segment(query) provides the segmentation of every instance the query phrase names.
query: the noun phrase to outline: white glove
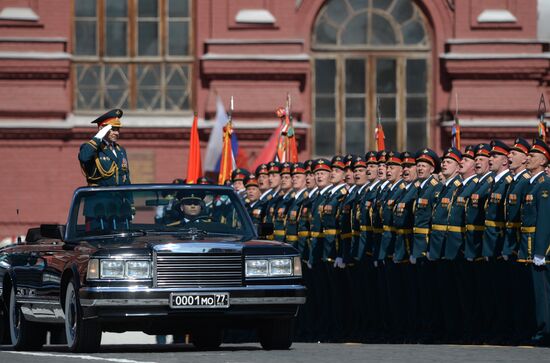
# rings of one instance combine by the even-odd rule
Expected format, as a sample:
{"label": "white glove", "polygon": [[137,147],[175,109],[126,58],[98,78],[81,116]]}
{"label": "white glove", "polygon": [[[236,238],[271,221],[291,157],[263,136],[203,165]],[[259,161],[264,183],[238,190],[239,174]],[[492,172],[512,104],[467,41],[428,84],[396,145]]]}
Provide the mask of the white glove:
{"label": "white glove", "polygon": [[107,125],[98,131],[94,137],[94,138],[98,138],[98,139],[102,140],[112,128],[112,125]]}
{"label": "white glove", "polygon": [[374,267],[378,267],[378,261],[376,260],[373,262],[374,266]]}
{"label": "white glove", "polygon": [[535,255],[533,261],[536,266],[541,266],[545,265],[545,256]]}
{"label": "white glove", "polygon": [[509,257],[508,255],[502,255],[502,258],[505,260],[503,261],[508,261]]}
{"label": "white glove", "polygon": [[416,259],[415,257],[411,255],[409,259],[411,264],[416,264]]}
{"label": "white glove", "polygon": [[429,261],[430,259],[431,261],[430,257],[430,254],[428,250],[426,253],[426,256]]}
{"label": "white glove", "polygon": [[307,265],[307,267],[310,269],[312,269],[312,265],[308,260]]}
{"label": "white glove", "polygon": [[343,268],[341,267],[343,264],[345,268],[345,263],[344,265],[343,261],[342,257],[337,257],[334,262],[333,267],[338,267]]}

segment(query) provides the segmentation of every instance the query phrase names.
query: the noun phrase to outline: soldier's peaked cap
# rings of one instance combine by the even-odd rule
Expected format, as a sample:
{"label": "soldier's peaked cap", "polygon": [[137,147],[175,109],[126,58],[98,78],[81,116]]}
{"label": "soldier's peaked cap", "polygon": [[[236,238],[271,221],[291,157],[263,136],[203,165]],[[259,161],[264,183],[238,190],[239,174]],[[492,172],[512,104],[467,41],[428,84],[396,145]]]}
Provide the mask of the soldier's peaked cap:
{"label": "soldier's peaked cap", "polygon": [[547,143],[542,140],[537,138],[538,139],[534,139],[532,147],[531,146],[530,152],[539,153],[543,154],[550,162],[550,148]]}
{"label": "soldier's peaked cap", "polygon": [[246,188],[251,187],[259,187],[259,185],[256,176],[253,174],[251,174],[244,178],[244,184]]}
{"label": "soldier's peaked cap", "polygon": [[281,169],[280,174],[291,174],[292,163],[288,162],[285,162],[281,164]]}
{"label": "soldier's peaked cap", "polygon": [[327,159],[322,158],[315,160],[312,165],[312,171],[315,172],[321,170],[329,171],[330,172],[332,167],[331,164],[331,162]]}
{"label": "soldier's peaked cap", "polygon": [[416,162],[425,162],[431,165],[435,168],[438,168],[440,164],[440,159],[436,152],[434,150],[427,148],[426,148],[419,151],[418,152],[416,158]]}
{"label": "soldier's peaked cap", "polygon": [[531,146],[527,140],[523,138],[520,137],[515,139],[514,144],[510,149],[511,150],[515,150],[521,152],[525,154],[528,154],[531,147]]}
{"label": "soldier's peaked cap", "polygon": [[499,140],[494,140],[492,141],[491,142],[491,149],[490,153],[491,155],[495,154],[507,156],[509,154],[510,148],[503,142]]}
{"label": "soldier's peaked cap", "polygon": [[462,159],[462,154],[458,149],[454,147],[447,148],[443,155],[442,159],[449,158],[447,159],[451,159],[457,162],[458,163],[460,163]]}
{"label": "soldier's peaked cap", "polygon": [[275,161],[271,161],[268,165],[268,174],[278,174],[280,171],[280,163]]}
{"label": "soldier's peaked cap", "polygon": [[332,166],[332,168],[336,168],[344,170],[346,166],[345,158],[339,155],[337,155],[333,157],[331,162]]}
{"label": "soldier's peaked cap", "polygon": [[262,163],[257,167],[255,171],[255,175],[258,176],[263,174],[267,175],[268,173],[268,165],[264,163]]}
{"label": "soldier's peaked cap", "polygon": [[352,161],[352,169],[360,168],[361,167],[365,168],[367,165],[367,161],[361,156],[356,156]]}
{"label": "soldier's peaked cap", "polygon": [[367,164],[377,164],[377,153],[374,151],[368,151],[365,155],[365,159]]}
{"label": "soldier's peaked cap", "polygon": [[388,156],[388,152],[385,150],[379,150],[376,155],[377,159],[377,163],[380,164],[386,163],[387,161]]}
{"label": "soldier's peaked cap", "polygon": [[475,159],[475,150],[474,146],[470,145],[465,146],[465,150],[463,154],[462,152],[462,157],[465,158],[469,158],[473,160]]}
{"label": "soldier's peaked cap", "polygon": [[243,181],[245,177],[249,175],[250,174],[246,169],[238,168],[234,170],[233,170],[231,175],[231,179],[233,182],[238,181]]}
{"label": "soldier's peaked cap", "polygon": [[405,166],[411,166],[416,164],[416,160],[414,155],[410,152],[409,151],[405,151],[401,153],[400,157],[402,161],[402,165]]}
{"label": "soldier's peaked cap", "polygon": [[120,109],[114,109],[107,112],[99,117],[93,121],[92,120],[92,124],[96,124],[99,126],[110,125],[114,127],[121,127],[121,124],[120,119],[123,115],[123,111]]}
{"label": "soldier's peaked cap", "polygon": [[475,155],[476,157],[481,156],[489,157],[490,155],[491,148],[489,144],[483,143],[481,143],[477,145],[475,149]]}
{"label": "soldier's peaked cap", "polygon": [[387,154],[388,158],[386,164],[389,165],[396,165],[401,166],[402,164],[402,160],[399,153],[393,152],[395,151],[391,151]]}
{"label": "soldier's peaked cap", "polygon": [[295,162],[297,163],[293,163],[291,169],[291,173],[292,175],[297,174],[305,174],[306,172],[306,167],[304,163],[300,162]]}

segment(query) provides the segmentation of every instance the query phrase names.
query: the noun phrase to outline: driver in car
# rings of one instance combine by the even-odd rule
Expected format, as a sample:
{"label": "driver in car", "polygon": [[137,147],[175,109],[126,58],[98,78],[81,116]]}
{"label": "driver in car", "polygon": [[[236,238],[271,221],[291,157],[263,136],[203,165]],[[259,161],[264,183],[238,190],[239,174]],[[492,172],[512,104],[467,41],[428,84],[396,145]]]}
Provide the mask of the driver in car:
{"label": "driver in car", "polygon": [[188,192],[179,196],[179,203],[175,208],[179,213],[178,220],[167,224],[167,226],[189,225],[197,223],[207,223],[211,221],[210,217],[205,214],[206,208],[202,195],[196,192]]}

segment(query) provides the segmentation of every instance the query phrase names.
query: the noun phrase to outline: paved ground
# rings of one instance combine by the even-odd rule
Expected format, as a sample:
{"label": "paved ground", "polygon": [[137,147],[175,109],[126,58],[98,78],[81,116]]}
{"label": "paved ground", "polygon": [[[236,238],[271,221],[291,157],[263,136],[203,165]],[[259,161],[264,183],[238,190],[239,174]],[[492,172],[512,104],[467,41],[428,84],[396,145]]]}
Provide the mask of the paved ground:
{"label": "paved ground", "polygon": [[258,344],[241,344],[223,345],[219,351],[199,351],[188,345],[165,345],[145,344],[135,345],[121,344],[117,345],[113,344],[102,345],[100,353],[91,354],[71,354],[62,346],[48,346],[39,352],[15,352],[6,347],[1,347],[0,362],[19,363],[73,363],[84,362],[149,363],[193,362],[208,363],[238,363],[325,362],[404,362],[408,363],[421,362],[461,362],[550,362],[550,349],[544,348],[514,347],[433,345],[388,345],[297,343],[288,351],[263,351]]}

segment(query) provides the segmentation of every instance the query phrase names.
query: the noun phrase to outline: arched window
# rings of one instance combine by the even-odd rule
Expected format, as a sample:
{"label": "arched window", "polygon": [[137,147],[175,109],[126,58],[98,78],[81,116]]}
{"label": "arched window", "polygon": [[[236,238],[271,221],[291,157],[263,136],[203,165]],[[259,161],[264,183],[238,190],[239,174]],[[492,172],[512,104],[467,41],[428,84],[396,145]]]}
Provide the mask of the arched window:
{"label": "arched window", "polygon": [[377,99],[388,148],[414,151],[428,144],[429,97],[430,43],[426,22],[422,13],[413,0],[328,0],[320,11],[315,24],[312,42],[314,65],[314,155],[332,155],[338,153],[352,153],[363,154],[366,150],[374,148],[374,130],[377,117]]}

